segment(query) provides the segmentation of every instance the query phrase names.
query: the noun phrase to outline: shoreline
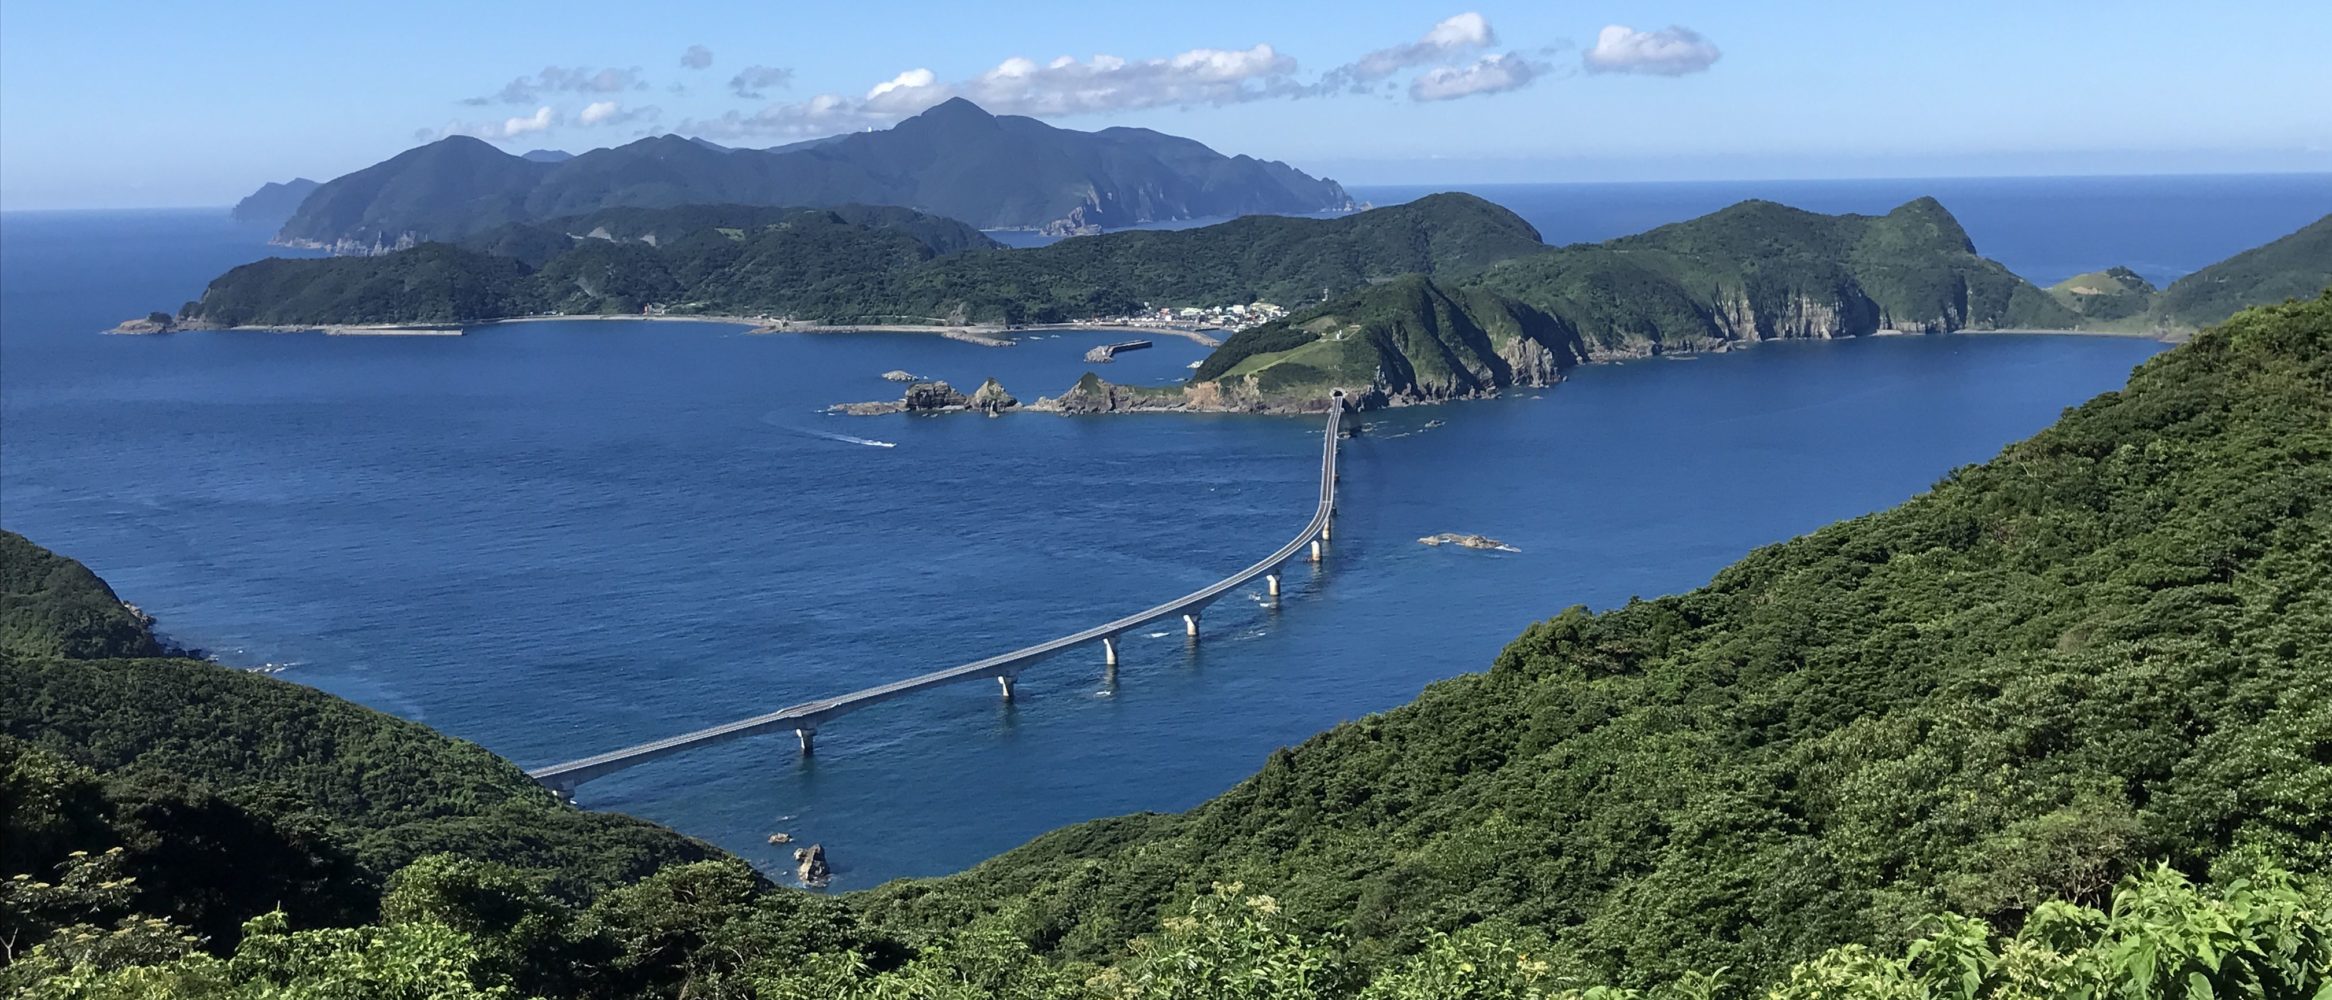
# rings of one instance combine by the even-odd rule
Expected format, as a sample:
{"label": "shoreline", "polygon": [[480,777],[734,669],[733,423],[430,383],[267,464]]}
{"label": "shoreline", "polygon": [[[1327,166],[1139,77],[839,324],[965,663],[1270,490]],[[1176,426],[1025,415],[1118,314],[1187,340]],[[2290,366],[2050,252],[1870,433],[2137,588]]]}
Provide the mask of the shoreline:
{"label": "shoreline", "polygon": [[1142,333],[1179,337],[1206,347],[1219,347],[1222,340],[1196,329],[1115,324],[1058,323],[1011,327],[990,324],[952,325],[926,323],[878,324],[834,324],[785,321],[765,317],[719,314],[653,315],[577,314],[516,316],[459,323],[358,323],[218,325],[197,321],[160,328],[132,328],[143,321],[128,321],[102,333],[110,335],[144,336],[183,332],[317,333],[342,336],[462,336],[471,330],[511,324],[578,321],[591,322],[643,321],[747,327],[750,334],[918,333],[938,335],[983,346],[1016,347],[1016,333]]}

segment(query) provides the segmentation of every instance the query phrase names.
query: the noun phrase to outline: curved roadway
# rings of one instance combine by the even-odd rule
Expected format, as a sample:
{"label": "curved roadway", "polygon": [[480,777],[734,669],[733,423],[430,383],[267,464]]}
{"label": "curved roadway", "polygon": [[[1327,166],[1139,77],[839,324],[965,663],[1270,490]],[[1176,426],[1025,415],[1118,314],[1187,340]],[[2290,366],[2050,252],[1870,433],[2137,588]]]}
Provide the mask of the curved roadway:
{"label": "curved roadway", "polygon": [[970,663],[832,697],[793,705],[776,711],[683,734],[529,771],[529,776],[554,789],[569,790],[583,782],[697,746],[776,729],[816,730],[819,723],[858,709],[929,688],[963,681],[1015,677],[1020,666],[1072,647],[1117,636],[1145,624],[1178,614],[1195,614],[1236,588],[1283,566],[1323,533],[1334,513],[1339,438],[1344,396],[1340,389],[1331,396],[1320,470],[1319,497],[1313,516],[1298,535],[1265,558],[1205,588],[1139,612],[1062,637]]}

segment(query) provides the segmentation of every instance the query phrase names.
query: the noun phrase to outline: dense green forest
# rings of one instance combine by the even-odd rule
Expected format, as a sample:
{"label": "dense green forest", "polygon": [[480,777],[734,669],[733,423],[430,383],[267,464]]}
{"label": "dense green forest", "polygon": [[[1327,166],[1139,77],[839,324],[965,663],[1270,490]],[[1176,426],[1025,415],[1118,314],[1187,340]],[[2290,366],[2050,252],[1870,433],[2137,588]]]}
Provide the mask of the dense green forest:
{"label": "dense green forest", "polygon": [[812,322],[1044,322],[1129,313],[1150,305],[1206,305],[1311,299],[1410,273],[1468,274],[1515,255],[1544,249],[1536,232],[1509,211],[1468,195],[1440,195],[1399,206],[1327,220],[1255,215],[1213,227],[1071,239],[1040,248],[1007,252],[962,223],[895,208],[774,209],[740,205],[613,209],[546,222],[504,225],[453,244],[429,244],[380,256],[263,260],[228,271],[180,313],[186,319],[221,325],[432,323],[549,313],[637,313],[651,302],[681,313],[784,316]]}
{"label": "dense green forest", "polygon": [[1467,278],[1434,280],[1430,294],[1365,289],[1231,338],[1196,374],[1201,379],[1228,379],[1265,397],[1295,387],[1372,385],[1377,393],[1431,399],[1550,381],[1554,369],[1592,359],[1717,348],[1777,338],[1861,336],[1883,330],[1941,332],[1969,329],[2070,329],[2082,320],[2043,292],[1977,253],[1956,220],[1934,199],[1918,199],[1884,216],[1822,215],[1763,201],[1744,202],[1700,218],[1605,242],[1516,255]]}
{"label": "dense green forest", "polygon": [[1699,590],[1596,613],[1574,608],[1525,632],[1485,671],[1433,685],[1417,701],[1274,754],[1255,777],[1189,814],[1129,816],[1062,830],[954,878],[900,882],[840,900],[771,887],[745,866],[659,828],[561,805],[484,750],[273,678],[107,648],[120,623],[85,612],[110,591],[87,570],[13,537],[5,541],[12,641],[0,663],[0,988],[38,997],[609,997],[1492,998],[2323,997],[2332,970],[2332,385],[2332,292],[2313,301],[2252,310],[2143,365],[2128,384],[1902,506],[1755,552]]}
{"label": "dense green forest", "polygon": [[2305,298],[2332,284],[2332,216],[2327,216],[2286,236],[2185,276],[2163,289],[2153,307],[2152,317],[2161,324],[2189,327],[2212,323],[2240,308],[2294,297]]}

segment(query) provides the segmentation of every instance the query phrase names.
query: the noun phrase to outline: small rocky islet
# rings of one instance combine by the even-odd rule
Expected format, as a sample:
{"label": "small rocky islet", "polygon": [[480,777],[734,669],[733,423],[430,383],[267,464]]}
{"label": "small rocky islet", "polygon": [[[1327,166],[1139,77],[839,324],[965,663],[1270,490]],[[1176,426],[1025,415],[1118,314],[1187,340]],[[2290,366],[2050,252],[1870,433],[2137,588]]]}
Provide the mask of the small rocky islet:
{"label": "small rocky islet", "polygon": [[1464,548],[1512,553],[1521,552],[1519,548],[1493,538],[1478,534],[1443,532],[1419,538],[1419,543],[1436,548],[1443,545],[1453,545]]}

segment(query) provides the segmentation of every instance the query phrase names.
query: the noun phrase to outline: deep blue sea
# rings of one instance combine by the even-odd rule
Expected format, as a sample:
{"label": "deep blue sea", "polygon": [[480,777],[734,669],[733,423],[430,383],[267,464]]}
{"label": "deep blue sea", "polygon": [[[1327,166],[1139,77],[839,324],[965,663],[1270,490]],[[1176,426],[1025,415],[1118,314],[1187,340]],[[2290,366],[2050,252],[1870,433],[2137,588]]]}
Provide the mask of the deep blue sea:
{"label": "deep blue sea", "polygon": [[[843,418],[820,413],[829,402],[896,396],[877,374],[898,367],[968,385],[993,374],[1024,399],[1067,387],[1096,335],[1060,335],[1001,350],[911,334],[751,336],[728,326],[627,321],[509,324],[450,338],[197,333],[147,338],[98,336],[115,321],[191,298],[217,270],[271,251],[220,212],[11,214],[0,218],[0,523],[87,562],[179,640],[436,727],[533,766],[978,658],[1104,620],[1193,588],[1268,552],[1309,516],[1318,428],[1311,419],[1222,416]],[[831,722],[806,761],[786,733],[703,749],[584,786],[582,804],[657,819],[774,866],[773,831],[827,844],[843,889],[960,869],[1056,826],[1110,814],[1189,808],[1251,772],[1269,752],[1337,723],[1401,704],[1431,681],[1482,668],[1521,627],[1576,603],[1599,607],[1691,588],[1752,548],[1900,501],[2122,380],[2160,344],[2096,337],[1968,336],[1769,346],[1729,355],[1591,367],[1558,388],[1491,401],[1383,413],[1347,447],[1338,533],[1324,568],[1297,570],[1277,611],[1250,594],[1216,607],[1199,644],[1164,626],[1128,642],[1114,689],[1090,649],[1029,669],[1012,705],[984,684],[932,692]],[[2332,188],[2316,178],[2107,181],[2102,202],[2031,193],[2056,182],[1953,182],[1978,245],[2037,280],[2122,261],[2161,280],[2332,211]],[[1723,191],[1644,186],[1490,189],[1560,242],[1688,215]],[[1733,186],[1818,207],[1883,208],[1903,192],[1872,185]],[[1119,381],[1178,379],[1203,349],[1171,338],[1106,370]],[[1503,554],[1422,547],[1420,535],[1485,532],[1522,550]]]}

